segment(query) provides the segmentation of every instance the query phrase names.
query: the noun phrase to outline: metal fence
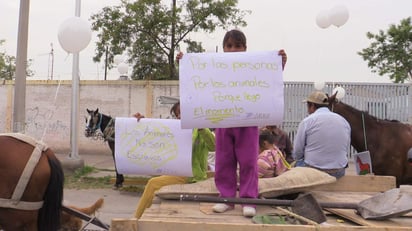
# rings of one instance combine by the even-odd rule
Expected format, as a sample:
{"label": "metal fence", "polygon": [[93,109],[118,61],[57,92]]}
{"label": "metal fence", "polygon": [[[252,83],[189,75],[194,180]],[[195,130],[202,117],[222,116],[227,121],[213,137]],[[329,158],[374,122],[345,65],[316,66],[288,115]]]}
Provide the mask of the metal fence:
{"label": "metal fence", "polygon": [[[362,111],[366,111],[370,114],[382,119],[397,120],[406,123],[410,123],[412,112],[410,105],[411,99],[410,90],[410,86],[406,84],[378,83],[349,83],[327,82],[322,90],[326,93],[332,94],[334,88],[341,87],[345,90],[345,95],[342,101]],[[285,105],[284,112],[284,120],[281,128],[288,133],[290,138],[293,142],[300,121],[307,116],[307,107],[302,102],[311,92],[315,90],[313,82],[285,82],[284,87],[284,101]]]}

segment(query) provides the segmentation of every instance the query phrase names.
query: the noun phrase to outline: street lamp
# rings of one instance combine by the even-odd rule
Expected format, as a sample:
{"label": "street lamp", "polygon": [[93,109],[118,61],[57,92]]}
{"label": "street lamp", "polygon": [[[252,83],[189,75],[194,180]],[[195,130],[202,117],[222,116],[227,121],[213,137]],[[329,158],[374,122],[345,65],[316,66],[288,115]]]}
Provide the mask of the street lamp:
{"label": "street lamp", "polygon": [[128,80],[128,75],[127,75],[129,67],[126,63],[121,63],[117,65],[117,69],[120,74],[119,80]]}
{"label": "street lamp", "polygon": [[125,61],[125,57],[123,55],[119,54],[118,54],[114,56],[113,61],[116,66],[117,64],[117,69],[120,74],[120,78],[119,76],[118,80],[128,80],[128,75],[127,75],[129,67],[124,61]]}

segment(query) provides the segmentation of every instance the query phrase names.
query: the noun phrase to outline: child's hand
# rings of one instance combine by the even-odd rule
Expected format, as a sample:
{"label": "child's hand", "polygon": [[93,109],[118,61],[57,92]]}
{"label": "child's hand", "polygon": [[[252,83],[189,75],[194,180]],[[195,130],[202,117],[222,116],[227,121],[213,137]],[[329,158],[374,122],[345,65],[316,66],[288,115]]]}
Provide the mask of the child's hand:
{"label": "child's hand", "polygon": [[282,69],[283,71],[286,64],[287,60],[287,56],[284,50],[282,48],[280,51],[279,49],[278,55],[282,56]]}
{"label": "child's hand", "polygon": [[178,64],[181,58],[182,60],[183,54],[183,52],[179,52],[176,56],[176,61]]}
{"label": "child's hand", "polygon": [[138,119],[136,120],[139,121],[140,121],[141,118],[145,118],[143,114],[142,116],[142,114],[138,112],[139,113],[135,113],[133,116]]}

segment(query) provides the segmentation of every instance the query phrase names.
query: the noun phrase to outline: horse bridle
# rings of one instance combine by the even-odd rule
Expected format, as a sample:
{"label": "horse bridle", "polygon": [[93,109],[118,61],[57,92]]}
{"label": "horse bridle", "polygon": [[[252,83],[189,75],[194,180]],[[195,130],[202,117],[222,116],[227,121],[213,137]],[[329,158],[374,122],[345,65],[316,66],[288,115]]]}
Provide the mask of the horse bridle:
{"label": "horse bridle", "polygon": [[91,131],[91,133],[95,133],[99,128],[100,130],[102,119],[102,114],[100,113],[98,113],[98,118],[99,116],[98,122],[93,126],[95,127],[91,127],[88,125],[87,124],[86,129]]}
{"label": "horse bridle", "polygon": [[[88,125],[87,124],[86,130],[90,131],[91,134],[96,134],[96,131],[100,130],[98,129],[102,130],[103,138],[106,141],[114,141],[114,123],[115,121],[112,117],[103,131],[101,128],[102,118],[103,117],[102,113],[97,113],[98,121],[93,127],[91,127]],[[98,134],[97,136],[99,136]]]}
{"label": "horse bridle", "polygon": [[364,138],[365,146],[365,150],[369,150],[367,149],[367,145],[366,130],[365,121],[364,117],[364,113],[362,110],[362,123]]}

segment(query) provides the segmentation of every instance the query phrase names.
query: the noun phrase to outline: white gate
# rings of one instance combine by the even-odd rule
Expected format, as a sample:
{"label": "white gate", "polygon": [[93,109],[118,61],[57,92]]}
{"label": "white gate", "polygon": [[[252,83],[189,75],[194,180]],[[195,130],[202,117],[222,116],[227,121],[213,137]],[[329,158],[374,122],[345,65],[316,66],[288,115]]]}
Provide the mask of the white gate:
{"label": "white gate", "polygon": [[[360,110],[365,111],[374,116],[381,119],[397,120],[405,123],[409,123],[412,113],[412,109],[410,105],[411,97],[409,93],[409,85],[405,84],[379,83],[336,83],[327,82],[322,90],[330,95],[335,87],[341,87],[345,89],[345,95],[342,101]],[[307,106],[302,102],[311,92],[315,90],[313,82],[284,82],[284,98],[285,104],[283,125],[281,125],[282,129],[288,133],[291,140],[293,142],[296,131],[301,120],[307,116]]]}

